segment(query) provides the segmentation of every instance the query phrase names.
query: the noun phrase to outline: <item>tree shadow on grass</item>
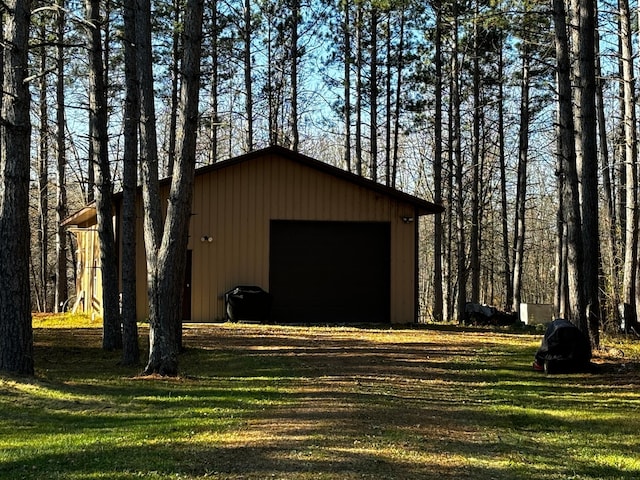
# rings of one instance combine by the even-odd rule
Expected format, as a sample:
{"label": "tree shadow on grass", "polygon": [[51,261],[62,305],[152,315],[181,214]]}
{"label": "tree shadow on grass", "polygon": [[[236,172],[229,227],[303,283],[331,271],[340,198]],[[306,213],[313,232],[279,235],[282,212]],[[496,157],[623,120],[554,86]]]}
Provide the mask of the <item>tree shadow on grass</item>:
{"label": "tree shadow on grass", "polygon": [[[42,447],[23,452],[18,441],[0,457],[0,478],[200,478],[257,479],[274,478],[297,479],[521,479],[542,480],[564,478],[631,480],[640,477],[640,466],[631,460],[640,447],[635,433],[639,424],[624,415],[639,401],[637,372],[549,376],[531,371],[532,342],[505,347],[485,333],[431,337],[428,332],[416,332],[415,340],[398,342],[331,329],[319,331],[254,327],[227,330],[213,327],[186,333],[187,352],[180,358],[184,376],[175,379],[137,378],[135,370],[116,367],[117,354],[102,354],[97,342],[83,335],[83,346],[72,345],[73,336],[38,345],[38,356],[53,359],[40,384],[59,396],[54,403],[31,396],[31,404],[11,410],[8,399],[0,408],[14,416],[3,428],[7,435],[21,427],[21,434],[42,439]],[[598,460],[600,448],[616,461]]]}

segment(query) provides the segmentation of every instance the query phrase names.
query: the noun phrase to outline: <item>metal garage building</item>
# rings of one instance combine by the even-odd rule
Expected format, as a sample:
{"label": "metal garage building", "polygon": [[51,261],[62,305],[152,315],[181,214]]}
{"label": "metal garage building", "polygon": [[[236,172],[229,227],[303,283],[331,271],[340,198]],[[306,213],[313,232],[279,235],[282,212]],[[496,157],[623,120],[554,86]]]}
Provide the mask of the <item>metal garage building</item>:
{"label": "metal garage building", "polygon": [[[238,285],[257,285],[270,292],[273,299],[271,320],[280,323],[411,323],[417,320],[418,226],[420,216],[442,212],[440,206],[379,184],[327,164],[280,147],[271,147],[198,169],[195,178],[183,315],[185,321],[202,322],[223,320],[225,316],[224,293]],[[142,209],[140,205],[137,239],[138,318],[145,319],[147,312],[144,253],[142,235]],[[85,211],[82,223],[75,226],[76,235],[93,234]],[[161,194],[166,199],[169,186],[165,181]],[[64,223],[74,226],[73,215]],[[85,239],[80,245],[94,245]],[[118,212],[115,225],[120,225]]]}

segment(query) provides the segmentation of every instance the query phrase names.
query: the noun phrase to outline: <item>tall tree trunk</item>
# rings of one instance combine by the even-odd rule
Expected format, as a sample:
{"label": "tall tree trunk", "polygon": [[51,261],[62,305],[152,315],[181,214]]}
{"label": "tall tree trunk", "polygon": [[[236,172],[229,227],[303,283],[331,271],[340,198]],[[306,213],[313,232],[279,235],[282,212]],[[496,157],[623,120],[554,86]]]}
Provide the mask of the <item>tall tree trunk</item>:
{"label": "tall tree trunk", "polygon": [[31,124],[30,119],[30,95],[26,79],[28,75],[28,47],[31,4],[30,0],[7,0],[0,16],[3,27],[0,31],[3,52],[0,136],[0,245],[0,343],[0,371],[12,373],[30,375],[34,373],[33,343],[29,277],[29,189]]}
{"label": "tall tree trunk", "polygon": [[500,47],[499,68],[498,119],[498,130],[500,177],[501,220],[502,232],[502,260],[504,280],[505,296],[505,300],[504,307],[513,311],[513,280],[511,274],[511,260],[510,249],[507,192],[506,165],[505,143],[504,106],[504,68],[503,48]]}
{"label": "tall tree trunk", "polygon": [[41,299],[40,303],[42,311],[50,311],[49,288],[49,272],[48,265],[49,237],[48,233],[49,227],[49,180],[48,176],[49,164],[49,126],[47,96],[48,85],[47,68],[47,49],[45,45],[46,39],[46,31],[43,23],[40,27],[40,37],[43,44],[38,50],[40,56],[39,91],[39,110],[40,122],[38,152],[38,184],[39,204],[38,245],[40,252],[40,264],[39,275]]}
{"label": "tall tree trunk", "polygon": [[87,17],[90,23],[89,30],[89,83],[89,107],[91,112],[90,127],[90,139],[93,149],[92,161],[96,175],[96,204],[100,250],[101,270],[103,293],[103,349],[110,350],[121,348],[122,343],[117,270],[115,241],[113,227],[112,183],[108,153],[107,110],[107,103],[100,22],[99,0],[86,0]]}
{"label": "tall tree trunk", "polygon": [[356,27],[356,66],[355,95],[356,93],[355,107],[356,119],[355,130],[355,150],[356,174],[362,176],[362,103],[363,87],[362,83],[363,57],[363,7],[361,2],[356,2],[356,17],[355,21]]}
{"label": "tall tree trunk", "polygon": [[456,256],[458,291],[456,316],[459,322],[463,320],[467,298],[466,238],[464,220],[465,216],[463,172],[464,174],[461,141],[461,125],[460,110],[461,106],[459,76],[460,68],[458,56],[459,52],[458,23],[459,21],[457,7],[454,6],[453,46],[451,66],[452,90],[451,94],[452,140],[452,149],[455,188],[456,234]]}
{"label": "tall tree trunk", "polygon": [[100,5],[102,5],[102,11],[100,17],[101,21],[102,41],[103,46],[102,50],[105,92],[108,94],[110,71],[110,64],[112,43],[111,34],[111,0],[101,0]]}
{"label": "tall tree trunk", "polygon": [[[6,23],[5,18],[5,11],[0,11],[0,85],[4,85],[4,81],[5,77],[4,72],[5,65],[4,64],[6,58],[5,55],[5,43],[4,28]],[[2,109],[3,105],[4,97],[4,91],[0,91],[0,113],[3,113]],[[0,136],[0,150],[2,147],[1,143],[6,139],[2,136]],[[1,129],[2,124],[0,122],[0,133],[4,133]],[[0,117],[1,120],[5,117]],[[0,180],[4,180],[1,177]],[[28,55],[27,60],[28,62]]]}
{"label": "tall tree trunk", "polygon": [[473,24],[473,58],[472,62],[473,78],[472,92],[473,100],[473,123],[472,127],[473,137],[471,143],[472,178],[471,193],[471,214],[472,220],[469,240],[470,254],[471,287],[470,298],[472,303],[479,303],[480,299],[480,184],[481,180],[480,169],[480,129],[481,117],[480,94],[479,34],[479,7],[476,2]]}
{"label": "tall tree trunk", "polygon": [[[556,214],[556,225],[557,231],[555,247],[555,267],[554,278],[555,282],[554,303],[554,314],[555,318],[566,318],[569,310],[567,293],[568,295],[567,262],[567,250],[566,246],[567,228],[563,215],[564,209],[564,198],[562,193],[558,194],[559,202]],[[558,155],[557,164],[557,188],[558,192],[564,192],[564,180],[561,172],[563,167],[560,155]],[[559,128],[556,129],[559,134]]]}
{"label": "tall tree trunk", "polygon": [[124,33],[125,89],[124,128],[123,181],[122,210],[122,257],[121,262],[122,284],[122,316],[123,338],[122,365],[137,365],[140,361],[139,342],[138,337],[136,303],[136,214],[138,137],[140,100],[137,73],[135,8],[134,2],[128,2],[123,5]]}
{"label": "tall tree trunk", "polygon": [[[455,314],[457,306],[457,290],[455,286],[454,268],[454,255],[455,251],[454,244],[454,211],[457,215],[458,208],[454,196],[454,173],[455,169],[454,160],[454,147],[455,143],[454,138],[455,133],[454,124],[454,100],[458,101],[456,95],[451,94],[449,97],[447,108],[448,112],[447,117],[447,133],[446,164],[445,171],[450,173],[444,177],[444,192],[445,202],[448,207],[448,213],[445,217],[445,221],[443,235],[443,243],[449,248],[444,248],[443,263],[443,275],[445,286],[443,297],[445,301],[444,305],[443,318],[446,320],[460,319]],[[457,83],[450,74],[448,81],[450,92],[457,91],[454,87]],[[452,58],[448,61],[452,62],[456,52],[451,52]]]}
{"label": "tall tree trunk", "polygon": [[244,5],[244,23],[242,35],[244,42],[244,72],[245,94],[245,113],[247,118],[246,143],[245,151],[249,152],[254,149],[253,114],[252,73],[252,63],[251,40],[252,29],[251,24],[251,0],[245,0]]}
{"label": "tall tree trunk", "polygon": [[[404,50],[405,48],[405,29],[406,17],[404,9],[404,0],[402,3],[402,10],[400,24],[398,54],[397,61],[398,61],[396,83],[396,96],[395,100],[394,127],[393,153],[391,177],[391,187],[396,188],[399,149],[400,123],[401,99],[401,94],[403,87]],[[440,93],[435,96],[439,99]]]}
{"label": "tall tree trunk", "polygon": [[64,53],[64,32],[66,23],[65,0],[58,0],[57,19],[57,42],[56,65],[56,102],[57,106],[56,117],[57,173],[56,202],[56,235],[55,239],[56,251],[55,312],[63,311],[64,305],[68,298],[67,251],[67,235],[62,223],[67,213],[66,172],[65,110],[64,75],[65,58]]}
{"label": "tall tree trunk", "polygon": [[144,216],[144,234],[147,262],[147,269],[156,263],[156,257],[161,238],[162,216],[159,194],[159,163],[158,159],[153,67],[153,60],[151,42],[151,11],[150,0],[136,0],[136,9],[135,13],[137,48],[139,92],[140,98],[140,159]]}
{"label": "tall tree trunk", "polygon": [[351,60],[350,7],[349,0],[341,0],[344,11],[344,22],[342,26],[343,30],[344,44],[344,107],[345,147],[344,158],[347,171],[352,172],[351,149]]}
{"label": "tall tree trunk", "polygon": [[[438,94],[443,90],[443,78],[442,69],[443,65],[442,52],[442,29],[441,25],[442,19],[441,7],[438,3],[435,7],[436,11],[436,17],[434,43],[435,52],[434,56],[435,80],[434,88],[436,93],[435,97],[434,120],[434,201],[437,205],[442,203],[442,118],[442,95]],[[437,322],[443,321],[444,317],[443,294],[443,233],[442,214],[438,213],[434,215],[434,258],[433,277],[434,295],[432,309],[433,320]]]}
{"label": "tall tree trunk", "polygon": [[176,133],[178,109],[178,99],[180,76],[179,77],[180,65],[180,16],[182,5],[182,0],[173,0],[173,15],[172,55],[171,76],[171,89],[168,148],[167,157],[167,163],[165,173],[167,176],[172,175],[175,161],[176,149]]}
{"label": "tall tree trunk", "polygon": [[[598,130],[599,154],[599,160],[602,173],[603,190],[605,199],[605,211],[609,227],[606,233],[609,245],[609,264],[608,275],[611,281],[602,283],[603,292],[608,286],[609,310],[617,318],[616,312],[620,302],[619,277],[619,264],[617,260],[619,252],[618,245],[618,231],[612,182],[613,172],[609,157],[607,134],[606,115],[604,103],[604,83],[600,59],[600,48],[598,39],[595,43],[596,73],[596,103]],[[596,38],[599,39],[599,30],[596,26]]]}
{"label": "tall tree trunk", "polygon": [[530,89],[530,59],[526,41],[522,49],[522,68],[521,89],[519,145],[519,153],[517,174],[515,236],[514,241],[513,288],[513,298],[512,311],[516,312],[519,318],[521,298],[521,292],[524,254],[525,250],[524,246],[526,230],[525,216],[526,212],[527,180],[528,152],[529,143],[530,103],[529,95]]}
{"label": "tall tree trunk", "polygon": [[176,375],[178,366],[177,356],[179,348],[178,332],[176,326],[181,323],[181,304],[185,271],[193,186],[195,171],[196,139],[198,123],[198,102],[200,82],[200,68],[202,33],[203,0],[187,0],[185,16],[184,46],[180,113],[177,137],[179,149],[176,158],[176,166],[172,181],[163,237],[158,254],[157,272],[158,282],[156,318],[150,316],[150,347],[149,360],[145,370],[146,374],[156,373],[167,375]]}
{"label": "tall tree trunk", "polygon": [[637,290],[638,261],[637,257],[638,241],[638,202],[637,185],[638,177],[636,164],[637,160],[637,144],[635,98],[635,77],[633,60],[631,20],[628,0],[619,0],[621,27],[621,56],[623,80],[624,124],[624,157],[626,188],[625,193],[625,234],[622,301],[624,306],[623,315],[624,327],[627,332],[633,327],[637,327],[637,316],[638,306],[636,300]]}
{"label": "tall tree trunk", "polygon": [[599,291],[600,260],[598,166],[596,110],[595,97],[596,86],[595,65],[595,0],[577,0],[580,21],[579,25],[580,41],[578,48],[579,88],[575,89],[578,96],[579,117],[576,127],[577,140],[580,144],[580,154],[577,158],[580,192],[583,251],[590,253],[583,256],[583,279],[585,301],[584,310],[585,315],[580,327],[589,335],[593,347],[598,349],[601,313]]}
{"label": "tall tree trunk", "polygon": [[266,63],[269,67],[266,70],[266,86],[268,118],[269,146],[279,145],[278,111],[277,92],[275,80],[275,69],[271,67],[275,62],[273,51],[273,40],[272,35],[273,29],[274,5],[268,5],[266,14],[267,18],[266,45]]}
{"label": "tall tree trunk", "polygon": [[[85,199],[84,203],[89,204],[95,201],[95,172],[93,160],[94,156],[93,146],[93,142],[89,141],[87,149],[87,164],[88,168],[87,173],[87,181],[86,186]],[[93,114],[90,110],[88,113],[89,120],[89,124],[91,124],[93,120],[92,119]]]}
{"label": "tall tree trunk", "polygon": [[218,32],[219,28],[218,23],[218,1],[214,0],[211,4],[210,36],[212,40],[211,53],[211,91],[210,95],[211,101],[211,124],[209,148],[210,152],[209,163],[213,164],[218,161],[218,132],[220,124],[220,120],[218,116],[219,102],[219,97],[218,93],[219,87],[219,69],[220,65],[219,60],[219,51]]}
{"label": "tall tree trunk", "polygon": [[392,63],[391,24],[392,15],[391,8],[387,8],[386,15],[387,19],[385,23],[385,47],[386,57],[385,61],[386,65],[385,80],[385,142],[384,146],[385,162],[385,185],[390,187],[391,181],[392,143],[391,145],[392,134],[391,130],[392,126]]}
{"label": "tall tree trunk", "polygon": [[377,84],[378,80],[378,67],[377,51],[378,47],[377,43],[378,15],[377,7],[371,6],[371,38],[370,59],[371,63],[370,68],[370,145],[371,152],[370,157],[370,173],[372,180],[377,182],[378,178],[377,169],[378,158],[377,135],[377,126],[378,86]]}
{"label": "tall tree trunk", "polygon": [[[142,183],[143,217],[143,236],[144,240],[147,276],[146,280],[149,309],[149,318],[159,319],[159,278],[157,268],[158,260],[158,253],[162,236],[162,214],[160,201],[155,104],[154,92],[153,59],[151,44],[151,7],[150,0],[136,0],[136,9],[135,13],[138,68],[138,79],[140,87],[140,159]],[[150,343],[154,342],[152,329],[150,335]]]}
{"label": "tall tree trunk", "polygon": [[290,146],[293,151],[298,151],[300,139],[299,138],[298,115],[298,64],[300,55],[299,42],[299,35],[298,30],[300,22],[300,0],[292,0],[291,7],[291,36],[290,40],[291,44],[291,72],[290,76],[291,86],[291,110],[290,114],[291,144]]}
{"label": "tall tree trunk", "polygon": [[582,258],[583,254],[580,225],[581,225],[575,145],[571,82],[571,73],[565,9],[563,0],[553,0],[553,14],[557,68],[558,112],[558,153],[561,167],[558,172],[562,179],[561,203],[563,210],[563,219],[565,223],[566,233],[564,240],[566,244],[566,254],[564,258],[566,271],[567,293],[567,302],[568,308],[565,318],[575,324],[579,324],[582,313],[582,308],[584,304],[582,282]]}
{"label": "tall tree trunk", "polygon": [[[617,106],[622,115],[616,126],[614,136],[614,168],[616,172],[617,180],[617,187],[614,199],[616,207],[616,222],[619,226],[619,232],[626,232],[626,218],[627,214],[626,203],[627,191],[626,172],[627,166],[625,162],[625,125],[624,118],[625,106],[624,93],[625,85],[621,80],[618,84]],[[624,78],[624,67],[621,53],[618,57],[618,73],[620,79]],[[618,36],[618,51],[622,53],[622,34]],[[618,14],[618,31],[622,33],[622,27],[620,17]],[[624,253],[624,239],[621,239],[621,246]]]}

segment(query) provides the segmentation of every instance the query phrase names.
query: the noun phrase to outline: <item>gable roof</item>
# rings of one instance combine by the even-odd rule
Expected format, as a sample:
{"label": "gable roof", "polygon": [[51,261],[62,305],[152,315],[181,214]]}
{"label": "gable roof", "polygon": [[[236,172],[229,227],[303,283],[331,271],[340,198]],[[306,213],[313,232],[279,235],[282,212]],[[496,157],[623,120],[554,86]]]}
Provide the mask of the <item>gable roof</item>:
{"label": "gable roof", "polygon": [[[196,177],[227,168],[236,165],[250,162],[256,159],[271,155],[276,155],[324,173],[376,192],[399,201],[409,204],[415,207],[418,215],[436,214],[445,211],[442,206],[376,182],[305,155],[280,146],[272,146],[253,151],[233,158],[198,168],[195,173]],[[77,225],[85,222],[95,216],[95,202],[70,215],[62,221],[62,226]],[[166,177],[160,181],[160,185],[168,185],[171,181],[171,177]],[[123,193],[119,192],[113,197],[116,202]]]}
{"label": "gable roof", "polygon": [[[255,159],[271,155],[279,156],[321,172],[325,173],[386,196],[412,205],[417,209],[418,215],[436,214],[445,211],[442,206],[376,182],[305,155],[280,146],[272,146],[254,151],[236,157],[199,168],[195,172],[196,176],[205,174],[243,163],[250,162]],[[170,178],[163,179],[162,183],[170,183]]]}

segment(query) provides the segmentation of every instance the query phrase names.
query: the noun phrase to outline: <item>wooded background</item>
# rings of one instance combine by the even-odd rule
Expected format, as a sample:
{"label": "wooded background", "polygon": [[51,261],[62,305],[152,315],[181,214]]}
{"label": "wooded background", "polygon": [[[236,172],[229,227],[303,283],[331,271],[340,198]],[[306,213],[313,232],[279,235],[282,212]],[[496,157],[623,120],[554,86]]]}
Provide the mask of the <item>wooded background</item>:
{"label": "wooded background", "polygon": [[[426,321],[459,320],[466,302],[485,303],[516,312],[521,302],[554,304],[557,313],[590,330],[595,345],[600,327],[630,329],[636,322],[638,252],[636,95],[637,7],[624,0],[618,2],[583,0],[468,2],[397,0],[206,0],[203,7],[197,127],[196,165],[205,165],[268,145],[281,145],[446,206],[445,214],[423,219],[421,271],[422,318]],[[70,236],[58,226],[66,215],[96,198],[94,192],[121,191],[125,166],[127,104],[126,45],[144,49],[125,24],[126,11],[139,18],[140,2],[58,0],[8,3],[3,6],[3,25],[12,17],[11,4],[29,4],[31,16],[27,80],[31,93],[30,217],[32,237],[29,262],[32,309],[50,312],[67,308],[73,300],[74,252]],[[151,1],[151,63],[146,71],[137,56],[140,99],[127,99],[143,106],[138,130],[145,137],[145,105],[155,108],[158,160],[157,172],[162,178],[175,170],[182,88],[185,82],[186,1]],[[132,151],[147,157],[144,141]],[[153,98],[145,97],[145,85],[153,85]],[[135,177],[144,184],[146,176],[138,170]]]}

